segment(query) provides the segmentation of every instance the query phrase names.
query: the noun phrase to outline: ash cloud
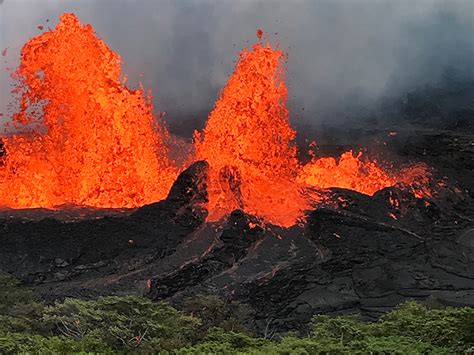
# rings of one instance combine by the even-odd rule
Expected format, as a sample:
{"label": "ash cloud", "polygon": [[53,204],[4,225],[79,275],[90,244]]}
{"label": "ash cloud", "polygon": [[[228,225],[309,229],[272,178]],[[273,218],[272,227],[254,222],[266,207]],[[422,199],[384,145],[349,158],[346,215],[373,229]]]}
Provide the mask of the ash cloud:
{"label": "ash cloud", "polygon": [[474,20],[474,6],[470,0],[430,1],[387,1],[365,0],[350,1],[270,0],[265,1],[165,0],[104,0],[100,1],[36,0],[5,0],[0,5],[0,49],[8,48],[7,55],[1,58],[0,79],[0,112],[7,114],[0,119],[8,119],[8,106],[12,99],[9,93],[10,82],[5,67],[17,67],[21,47],[30,37],[40,34],[39,25],[53,28],[62,12],[75,12],[83,23],[90,23],[111,48],[120,53],[125,63],[124,71],[132,84],[142,83],[153,91],[157,111],[167,111],[166,119],[171,125],[192,120],[202,124],[232,71],[241,48],[252,45],[257,39],[256,28],[263,28],[272,42],[289,53],[287,72],[289,91],[289,102],[293,120],[317,125],[329,122],[344,122],[358,116],[357,110],[362,107],[369,107],[385,95],[395,95],[426,84],[438,82],[448,67],[463,78],[474,79],[472,63],[474,56],[473,28]]}

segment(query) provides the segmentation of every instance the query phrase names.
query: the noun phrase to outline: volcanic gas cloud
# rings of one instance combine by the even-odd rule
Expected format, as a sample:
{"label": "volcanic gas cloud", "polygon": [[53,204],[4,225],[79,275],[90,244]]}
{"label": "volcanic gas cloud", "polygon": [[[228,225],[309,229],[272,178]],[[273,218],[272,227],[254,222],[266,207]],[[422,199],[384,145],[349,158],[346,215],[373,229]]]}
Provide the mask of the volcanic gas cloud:
{"label": "volcanic gas cloud", "polygon": [[[56,28],[28,41],[21,51],[21,63],[14,75],[19,83],[14,93],[19,97],[20,109],[12,118],[20,133],[1,137],[5,146],[6,155],[0,168],[0,205],[13,208],[54,207],[66,204],[113,208],[136,207],[163,199],[181,169],[169,158],[168,145],[173,142],[162,122],[154,117],[150,94],[146,96],[142,88],[135,90],[128,88],[121,76],[121,59],[95,34],[91,25],[82,25],[73,14],[63,14]],[[368,195],[386,187],[401,184],[410,189],[416,186],[417,195],[426,193],[426,169],[421,165],[406,168],[403,172],[385,170],[375,161],[347,152],[338,158],[314,158],[304,166],[298,159],[298,151],[293,141],[296,133],[290,126],[284,70],[285,53],[259,41],[252,49],[244,49],[233,73],[209,117],[205,129],[194,136],[195,151],[188,161],[206,159],[210,165],[209,203],[210,219],[217,219],[237,208],[261,217],[268,222],[289,227],[301,218],[305,209],[316,202],[313,190],[334,187],[350,188]]]}

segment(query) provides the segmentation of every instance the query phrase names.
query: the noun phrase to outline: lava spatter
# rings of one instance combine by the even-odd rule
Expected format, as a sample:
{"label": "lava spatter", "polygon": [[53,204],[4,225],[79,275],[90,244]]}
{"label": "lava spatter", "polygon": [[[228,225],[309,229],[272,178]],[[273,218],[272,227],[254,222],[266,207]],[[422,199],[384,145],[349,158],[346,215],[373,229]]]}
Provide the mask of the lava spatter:
{"label": "lava spatter", "polygon": [[342,154],[337,161],[334,157],[326,157],[317,159],[315,158],[303,167],[298,176],[298,182],[321,188],[337,187],[351,189],[365,194],[372,195],[377,191],[396,184],[396,180],[388,172],[384,171],[376,161],[363,159],[362,153],[354,154],[351,150]]}

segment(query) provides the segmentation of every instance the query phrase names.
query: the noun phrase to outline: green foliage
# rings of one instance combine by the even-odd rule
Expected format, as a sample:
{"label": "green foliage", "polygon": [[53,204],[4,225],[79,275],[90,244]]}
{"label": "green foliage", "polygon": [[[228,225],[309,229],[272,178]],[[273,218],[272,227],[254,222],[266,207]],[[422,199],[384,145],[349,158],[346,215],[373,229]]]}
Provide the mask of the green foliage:
{"label": "green foliage", "polygon": [[266,340],[253,337],[242,333],[230,331],[226,331],[220,328],[211,328],[204,340],[195,345],[176,350],[175,354],[244,354],[253,353],[259,350],[263,346],[271,342]]}
{"label": "green foliage", "polygon": [[422,341],[418,342],[411,338],[400,336],[395,336],[377,337],[370,336],[350,342],[351,354],[397,354],[401,355],[410,354],[448,354],[452,353],[452,349],[439,347]]}
{"label": "green foliage", "polygon": [[377,323],[370,324],[371,332],[374,336],[387,335],[397,335],[409,337],[416,341],[424,341],[435,345],[448,347],[459,350],[466,350],[465,345],[469,344],[474,347],[474,308],[463,308],[429,309],[423,305],[414,301],[410,301],[401,305],[391,312],[386,315]]}
{"label": "green foliage", "polygon": [[124,297],[104,297],[94,301],[87,301],[75,299],[68,299],[51,307],[47,307],[44,312],[43,321],[48,324],[60,335],[79,341],[89,338],[99,340],[114,350],[126,349],[157,350],[173,349],[185,345],[200,322],[195,318],[185,315],[173,308],[163,303],[155,303],[147,298],[132,296]]}
{"label": "green foliage", "polygon": [[355,316],[345,316],[333,317],[318,315],[313,318],[313,332],[312,337],[321,341],[325,339],[339,339],[341,343],[350,347],[352,352],[363,349],[377,353],[384,353],[379,349],[384,348],[389,353],[419,353],[428,352],[432,353],[441,352],[465,352],[474,348],[474,308],[463,308],[429,309],[425,306],[414,301],[409,301],[399,306],[376,322],[371,323],[363,322]]}
{"label": "green foliage", "polygon": [[291,336],[283,337],[279,342],[273,342],[262,348],[255,354],[302,354],[349,354],[350,352],[348,347],[341,343],[332,339],[319,340],[312,337],[302,338]]}
{"label": "green foliage", "polygon": [[268,343],[268,341],[263,339],[250,336],[239,332],[227,331],[223,329],[217,328],[212,328],[209,332],[205,339],[207,341],[211,341],[219,343],[226,343],[231,345],[234,349],[257,348],[263,345]]}
{"label": "green foliage", "polygon": [[227,302],[217,296],[200,294],[194,297],[185,299],[182,309],[186,313],[191,314],[197,317],[202,321],[198,331],[195,335],[197,339],[202,339],[210,328],[214,327],[218,327],[231,332],[238,332],[250,334],[248,330],[244,325],[245,321],[251,318],[252,312],[251,308],[245,305],[233,301]]}
{"label": "green foliage", "polygon": [[359,320],[357,316],[343,316],[333,317],[325,315],[318,315],[313,318],[313,332],[312,337],[318,340],[322,341],[326,339],[335,339],[345,343],[368,335],[367,329],[367,325]]}
{"label": "green foliage", "polygon": [[0,334],[0,354],[7,354],[29,353],[40,354],[51,354],[82,353],[94,353],[109,354],[113,353],[112,349],[97,339],[85,337],[82,341],[77,341],[73,339],[65,337],[55,336],[46,337],[38,335],[32,335],[20,333],[7,333],[5,334]]}
{"label": "green foliage", "polygon": [[156,303],[146,298],[133,296],[119,297],[105,297],[94,300],[67,299],[50,307],[38,302],[30,291],[21,287],[18,282],[8,276],[0,275],[0,354],[35,353],[99,353],[104,354],[127,353],[196,354],[431,354],[474,353],[474,308],[460,308],[430,309],[416,302],[408,302],[401,305],[376,322],[365,322],[356,316],[332,316],[318,315],[313,318],[313,330],[306,338],[293,334],[273,341],[253,336],[243,325],[250,316],[250,309],[235,302],[226,302],[214,296],[197,296],[184,302],[183,312],[163,303]]}
{"label": "green foliage", "polygon": [[35,332],[39,330],[39,320],[41,317],[44,306],[36,300],[32,292],[25,288],[20,287],[19,281],[9,275],[0,273],[0,332]]}

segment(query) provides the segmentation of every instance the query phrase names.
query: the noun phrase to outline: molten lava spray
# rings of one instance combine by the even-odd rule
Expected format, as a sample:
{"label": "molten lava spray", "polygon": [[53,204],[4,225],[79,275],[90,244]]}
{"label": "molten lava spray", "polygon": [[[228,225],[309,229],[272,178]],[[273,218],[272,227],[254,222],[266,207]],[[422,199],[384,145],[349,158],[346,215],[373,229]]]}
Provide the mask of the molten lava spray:
{"label": "molten lava spray", "polygon": [[268,45],[256,44],[252,50],[244,50],[233,74],[229,80],[208,120],[204,131],[196,136],[197,159],[207,159],[211,168],[211,177],[209,186],[211,218],[217,218],[237,208],[262,217],[268,221],[285,226],[294,224],[307,204],[299,192],[299,187],[296,180],[300,167],[297,157],[297,148],[291,143],[296,134],[289,124],[289,114],[286,107],[287,89],[284,80],[283,62],[286,56],[280,51],[274,50]]}
{"label": "molten lava spray", "polygon": [[165,144],[167,133],[162,127],[155,126],[152,110],[151,98],[144,96],[143,90],[130,90],[120,78],[121,60],[94,32],[90,25],[82,25],[73,14],[64,14],[56,28],[30,40],[22,49],[20,66],[16,74],[21,81],[17,91],[21,93],[20,110],[13,120],[17,125],[26,124],[30,131],[3,138],[7,155],[0,173],[0,205],[17,208],[28,207],[52,207],[66,203],[102,207],[134,207],[160,200],[165,197],[177,173],[168,159]]}

